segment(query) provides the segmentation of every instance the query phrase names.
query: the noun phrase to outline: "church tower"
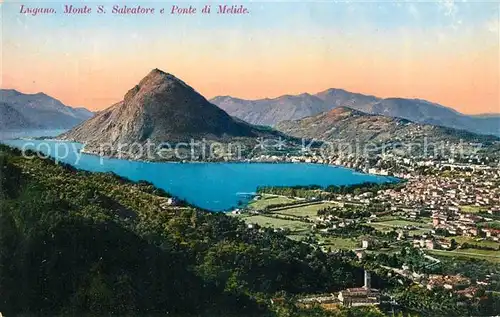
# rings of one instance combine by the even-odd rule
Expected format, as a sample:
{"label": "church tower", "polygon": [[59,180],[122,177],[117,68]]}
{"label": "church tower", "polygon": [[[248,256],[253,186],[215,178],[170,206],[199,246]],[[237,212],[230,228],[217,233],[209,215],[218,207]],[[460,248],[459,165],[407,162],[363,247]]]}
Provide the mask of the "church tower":
{"label": "church tower", "polygon": [[364,274],[364,284],[363,288],[367,289],[365,290],[370,290],[371,288],[371,274],[367,271],[365,269]]}

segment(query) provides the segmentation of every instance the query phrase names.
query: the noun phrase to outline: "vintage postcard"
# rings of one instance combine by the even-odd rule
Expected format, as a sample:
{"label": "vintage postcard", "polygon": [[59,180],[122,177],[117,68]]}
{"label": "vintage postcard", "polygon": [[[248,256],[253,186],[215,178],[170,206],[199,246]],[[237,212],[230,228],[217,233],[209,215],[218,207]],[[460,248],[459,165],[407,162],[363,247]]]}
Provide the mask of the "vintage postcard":
{"label": "vintage postcard", "polygon": [[161,1],[109,0],[67,1],[0,0],[1,56],[0,81],[0,316],[338,316],[494,316],[500,314],[500,1],[450,0],[319,0]]}

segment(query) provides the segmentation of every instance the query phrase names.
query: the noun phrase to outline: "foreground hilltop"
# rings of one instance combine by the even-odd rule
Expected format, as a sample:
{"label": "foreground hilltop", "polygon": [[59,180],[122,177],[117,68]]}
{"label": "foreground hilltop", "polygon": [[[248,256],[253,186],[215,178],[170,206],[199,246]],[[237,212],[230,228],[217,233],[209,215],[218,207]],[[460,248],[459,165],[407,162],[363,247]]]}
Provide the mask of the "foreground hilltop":
{"label": "foreground hilltop", "polygon": [[[226,112],[209,102],[200,94],[184,82],[173,75],[162,71],[158,69],[154,69],[135,86],[126,93],[123,100],[100,112],[94,117],[61,136],[61,138],[86,143],[86,151],[100,154],[98,146],[105,144],[110,145],[113,151],[126,144],[143,144],[148,141],[157,144],[168,142],[172,144],[180,142],[200,141],[204,139],[208,141],[226,143],[237,141],[245,143],[250,143],[258,137],[272,137],[278,135],[276,132],[251,125],[229,116]],[[106,154],[115,155],[111,152]]]}

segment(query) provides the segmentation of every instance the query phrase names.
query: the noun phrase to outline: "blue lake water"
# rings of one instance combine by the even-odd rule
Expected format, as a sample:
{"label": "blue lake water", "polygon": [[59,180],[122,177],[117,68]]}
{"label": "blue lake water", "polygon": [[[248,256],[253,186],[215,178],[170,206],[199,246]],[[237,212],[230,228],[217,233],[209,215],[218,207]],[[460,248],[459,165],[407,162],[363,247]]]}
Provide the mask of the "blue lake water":
{"label": "blue lake water", "polygon": [[0,140],[8,140],[20,138],[26,138],[47,137],[54,137],[63,133],[68,130],[64,129],[54,130],[44,130],[34,129],[32,130],[16,130],[4,131],[0,131]]}
{"label": "blue lake water", "polygon": [[345,168],[325,165],[313,164],[281,163],[277,164],[263,163],[162,163],[133,161],[107,158],[79,153],[81,145],[76,143],[48,140],[4,140],[3,143],[16,147],[35,150],[49,155],[73,166],[80,169],[95,172],[111,172],[134,181],[146,180],[174,195],[202,208],[214,211],[224,211],[236,206],[239,201],[245,202],[250,198],[243,193],[253,193],[258,186],[331,185],[344,185],[368,182],[376,182],[380,183],[394,180],[394,178],[364,174]]}

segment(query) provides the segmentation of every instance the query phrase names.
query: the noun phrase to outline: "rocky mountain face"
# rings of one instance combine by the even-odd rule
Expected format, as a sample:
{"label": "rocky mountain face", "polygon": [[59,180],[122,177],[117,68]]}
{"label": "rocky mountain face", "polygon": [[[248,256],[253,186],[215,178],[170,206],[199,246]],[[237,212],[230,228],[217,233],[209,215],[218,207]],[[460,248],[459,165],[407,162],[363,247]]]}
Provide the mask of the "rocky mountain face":
{"label": "rocky mountain face", "polygon": [[36,124],[27,120],[22,114],[8,104],[6,103],[0,102],[0,130],[6,130],[29,129],[36,129],[40,127]]}
{"label": "rocky mountain face", "polygon": [[[0,92],[0,103],[4,104],[3,109],[2,121],[0,121],[0,130],[15,129],[68,129],[93,116],[93,113],[84,108],[74,108],[66,106],[59,101],[43,93],[31,94],[25,94],[15,90],[9,89],[2,89]],[[5,124],[9,121],[9,125]]]}
{"label": "rocky mountain face", "polygon": [[272,99],[248,100],[233,98],[229,96],[222,96],[209,100],[213,103],[217,105],[231,115],[253,124],[272,126],[280,121],[298,119],[329,110],[324,101],[318,97],[308,94],[302,94],[297,96],[287,95]]}
{"label": "rocky mountain face", "polygon": [[431,148],[446,144],[475,143],[490,144],[499,140],[499,138],[492,136],[477,135],[466,131],[443,127],[417,123],[404,119],[368,114],[346,107],[338,107],[330,111],[298,120],[284,121],[276,125],[276,129],[284,133],[300,138],[313,139],[336,143],[338,145],[363,146],[370,146],[377,148],[388,145],[398,147],[400,143],[406,146],[413,144],[417,147],[423,147],[427,144]]}
{"label": "rocky mountain face", "polygon": [[354,106],[377,102],[379,99],[375,97],[352,93],[341,89],[329,89],[314,95],[306,93],[298,95],[286,95],[276,98],[271,99],[247,100],[235,98],[228,96],[215,97],[210,101],[227,112],[231,115],[253,124],[273,126],[279,122],[287,120],[295,120],[325,112],[337,107],[345,105]]}
{"label": "rocky mountain face", "polygon": [[465,115],[454,110],[440,105],[423,100],[417,99],[387,98],[374,103],[367,103],[355,106],[353,108],[367,113],[395,117],[407,119],[416,122],[465,130],[476,133],[483,134],[500,135],[500,116],[490,115],[492,116],[473,116]]}
{"label": "rocky mountain face", "polygon": [[[122,101],[98,113],[92,118],[83,123],[60,137],[64,139],[77,141],[86,144],[85,151],[112,156],[117,156],[116,151],[120,145],[141,144],[148,142],[158,145],[164,142],[174,143],[206,140],[226,143],[235,141],[248,142],[259,137],[274,136],[280,134],[274,131],[257,127],[229,116],[226,112],[209,102],[205,98],[184,82],[172,75],[155,68],[135,86],[126,93]],[[106,153],[100,152],[99,147],[104,144],[111,146],[111,151]]]}
{"label": "rocky mountain face", "polygon": [[500,136],[500,115],[476,116],[464,115],[452,109],[433,103],[424,100],[416,99],[392,98],[382,99],[372,96],[349,92],[341,89],[329,89],[314,95],[304,94],[293,96],[284,96],[273,99],[245,100],[228,96],[216,97],[211,101],[232,115],[251,123],[273,126],[281,121],[301,119],[308,116],[312,116],[342,106],[349,107],[367,113],[405,119],[415,122],[466,130],[472,132],[482,134],[490,134]]}
{"label": "rocky mountain face", "polygon": [[327,106],[329,111],[330,110],[337,107],[344,106],[354,108],[362,105],[371,104],[379,101],[380,99],[374,96],[360,94],[358,93],[354,93],[341,89],[330,88],[324,91],[320,92],[314,95],[322,100]]}

